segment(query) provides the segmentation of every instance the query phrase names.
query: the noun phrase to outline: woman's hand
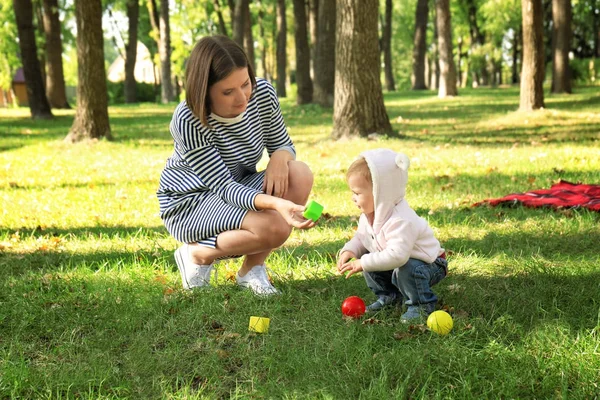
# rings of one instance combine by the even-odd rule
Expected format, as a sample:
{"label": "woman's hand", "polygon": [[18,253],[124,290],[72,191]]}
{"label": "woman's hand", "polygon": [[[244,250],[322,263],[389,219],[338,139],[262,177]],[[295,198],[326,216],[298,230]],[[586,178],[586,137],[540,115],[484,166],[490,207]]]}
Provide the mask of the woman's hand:
{"label": "woman's hand", "polygon": [[266,168],[263,186],[264,193],[280,198],[283,198],[287,192],[289,183],[288,179],[289,177],[289,172],[288,161],[291,161],[293,158],[292,154],[285,150],[280,150],[274,152],[271,156],[268,164]]}
{"label": "woman's hand", "polygon": [[346,279],[358,272],[364,271],[363,270],[363,269],[360,258],[352,261],[343,263],[338,269],[341,274],[348,271],[350,272],[346,275]]}
{"label": "woman's hand", "polygon": [[302,215],[306,207],[299,205],[287,200],[282,199],[278,199],[277,206],[274,208],[279,212],[289,225],[299,229],[308,229],[314,227],[316,223],[313,220],[304,218]]}

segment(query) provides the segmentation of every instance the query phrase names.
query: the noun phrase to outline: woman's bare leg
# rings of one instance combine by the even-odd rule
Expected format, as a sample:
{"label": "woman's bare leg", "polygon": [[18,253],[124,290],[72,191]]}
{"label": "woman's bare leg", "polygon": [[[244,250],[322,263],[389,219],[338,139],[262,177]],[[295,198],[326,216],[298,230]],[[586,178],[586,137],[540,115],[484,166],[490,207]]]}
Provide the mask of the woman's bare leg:
{"label": "woman's bare leg", "polygon": [[[243,221],[240,229],[223,232],[218,235],[216,248],[212,249],[207,247],[193,244],[191,252],[196,264],[207,265],[212,263],[215,259],[235,255],[246,255],[239,272],[239,276],[244,276],[252,267],[262,264],[272,250],[282,245],[288,238],[292,230],[279,213],[273,210],[265,210],[261,212],[249,211]],[[305,204],[312,188],[313,176],[308,166],[302,162],[291,161],[288,163],[289,169],[289,181],[288,190],[284,198],[299,204]]]}

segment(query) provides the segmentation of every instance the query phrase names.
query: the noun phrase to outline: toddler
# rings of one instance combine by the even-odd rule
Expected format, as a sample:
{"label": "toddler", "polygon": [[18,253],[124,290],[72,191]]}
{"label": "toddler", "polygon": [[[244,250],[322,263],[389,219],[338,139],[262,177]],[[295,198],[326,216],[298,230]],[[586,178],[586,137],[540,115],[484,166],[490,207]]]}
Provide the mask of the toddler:
{"label": "toddler", "polygon": [[352,193],[352,199],[361,211],[358,228],[353,238],[344,245],[339,254],[336,267],[341,274],[349,271],[347,278],[353,274],[362,271],[368,287],[378,296],[377,300],[366,308],[369,313],[387,306],[407,304],[407,310],[401,317],[403,323],[424,318],[434,311],[437,298],[431,288],[447,275],[447,262],[444,251],[426,220],[418,216],[404,198],[408,179],[409,158],[405,155],[388,149],[376,149],[363,152],[356,161],[351,164],[346,175],[348,185]]}

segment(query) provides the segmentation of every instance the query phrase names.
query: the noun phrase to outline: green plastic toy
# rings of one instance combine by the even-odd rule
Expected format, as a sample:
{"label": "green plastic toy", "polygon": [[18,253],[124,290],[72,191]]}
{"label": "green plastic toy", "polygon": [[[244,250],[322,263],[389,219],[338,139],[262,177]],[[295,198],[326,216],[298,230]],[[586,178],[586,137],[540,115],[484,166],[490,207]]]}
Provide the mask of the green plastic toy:
{"label": "green plastic toy", "polygon": [[323,211],[324,207],[318,203],[312,200],[307,204],[307,205],[305,210],[303,214],[304,218],[313,220],[315,222],[318,220],[321,215]]}

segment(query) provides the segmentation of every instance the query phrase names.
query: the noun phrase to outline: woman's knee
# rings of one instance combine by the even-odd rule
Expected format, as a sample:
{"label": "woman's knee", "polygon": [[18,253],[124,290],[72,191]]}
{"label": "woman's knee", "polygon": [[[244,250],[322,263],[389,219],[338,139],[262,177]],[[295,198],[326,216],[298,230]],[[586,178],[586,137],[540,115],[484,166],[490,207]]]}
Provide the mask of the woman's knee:
{"label": "woman's knee", "polygon": [[248,219],[247,224],[244,228],[255,234],[264,247],[269,248],[275,248],[280,246],[287,240],[291,233],[292,229],[282,217],[277,212],[268,210],[256,215],[259,218]]}
{"label": "woman's knee", "polygon": [[303,162],[294,160],[288,162],[289,172],[289,191],[291,196],[290,200],[300,203],[305,203],[312,189],[314,178],[313,174],[308,165]]}
{"label": "woman's knee", "polygon": [[266,226],[261,235],[263,240],[269,248],[276,248],[284,244],[291,234],[292,228],[281,218],[274,219]]}

